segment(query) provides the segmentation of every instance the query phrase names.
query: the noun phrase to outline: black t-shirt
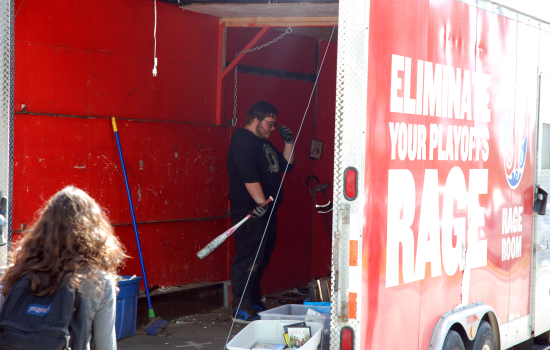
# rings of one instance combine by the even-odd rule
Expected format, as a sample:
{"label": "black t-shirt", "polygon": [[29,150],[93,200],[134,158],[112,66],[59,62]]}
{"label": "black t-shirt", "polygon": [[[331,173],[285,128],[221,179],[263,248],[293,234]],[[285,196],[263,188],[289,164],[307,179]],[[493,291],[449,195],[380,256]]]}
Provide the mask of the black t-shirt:
{"label": "black t-shirt", "polygon": [[[229,197],[231,204],[232,215],[247,215],[257,204],[251,196],[246,188],[245,183],[251,183],[260,182],[266,199],[270,196],[275,200],[281,181],[281,175],[285,170],[288,163],[281,152],[276,149],[270,141],[262,139],[247,129],[242,128],[234,131],[228,153],[227,169],[229,178]],[[282,187],[277,200],[275,211],[283,201],[283,191]],[[293,164],[288,165],[288,171],[292,170]]]}

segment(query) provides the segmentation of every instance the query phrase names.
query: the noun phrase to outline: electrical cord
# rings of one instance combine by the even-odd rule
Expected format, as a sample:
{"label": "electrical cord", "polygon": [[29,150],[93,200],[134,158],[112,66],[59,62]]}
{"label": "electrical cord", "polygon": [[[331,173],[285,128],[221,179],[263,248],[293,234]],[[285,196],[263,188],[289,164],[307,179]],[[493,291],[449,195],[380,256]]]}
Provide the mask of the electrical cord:
{"label": "electrical cord", "polygon": [[155,15],[154,34],[154,67],[152,71],[153,77],[156,77],[157,75],[157,66],[156,47],[156,41],[157,21],[157,7],[156,0],[154,0],[154,9]]}

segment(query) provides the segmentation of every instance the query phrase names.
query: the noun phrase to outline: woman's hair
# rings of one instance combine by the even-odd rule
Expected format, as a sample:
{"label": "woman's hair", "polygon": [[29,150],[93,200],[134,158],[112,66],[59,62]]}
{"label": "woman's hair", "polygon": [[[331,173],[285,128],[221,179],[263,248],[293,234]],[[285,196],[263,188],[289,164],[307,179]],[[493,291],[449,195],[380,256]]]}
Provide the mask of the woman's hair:
{"label": "woman's hair", "polygon": [[36,222],[18,244],[11,258],[12,265],[7,269],[2,279],[2,292],[5,297],[17,281],[22,277],[26,275],[32,279],[31,288],[35,294],[41,296],[54,294],[58,289],[61,283],[68,282],[73,288],[79,288],[82,281],[99,282],[101,270],[115,277],[118,268],[125,257],[122,245],[114,234],[113,229],[108,220],[97,203],[85,192],[72,186],[68,186],[54,195],[42,210]]}

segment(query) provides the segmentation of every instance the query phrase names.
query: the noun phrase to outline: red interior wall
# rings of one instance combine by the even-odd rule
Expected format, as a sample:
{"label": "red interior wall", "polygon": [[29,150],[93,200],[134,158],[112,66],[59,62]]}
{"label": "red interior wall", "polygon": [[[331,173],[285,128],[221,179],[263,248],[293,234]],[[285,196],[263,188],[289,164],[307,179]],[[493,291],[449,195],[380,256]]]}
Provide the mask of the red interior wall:
{"label": "red interior wall", "polygon": [[[322,184],[333,182],[334,162],[335,109],[336,105],[336,84],[337,42],[321,41],[319,47],[319,67],[324,55],[325,57],[318,82],[316,126],[315,138],[323,142],[321,159],[314,161],[314,173]],[[331,272],[331,264],[332,212],[320,215],[315,209],[312,220],[312,246],[313,252],[311,277],[325,277]],[[327,189],[326,195],[329,201],[333,201],[333,186]],[[317,193],[316,198],[319,205],[325,204],[325,200],[321,193]]]}
{"label": "red interior wall", "polygon": [[[181,10],[172,5],[158,2],[157,52],[158,76],[152,77],[154,9],[151,0],[99,0],[89,3],[62,0],[54,2],[25,0],[17,17],[15,27],[15,98],[14,241],[32,223],[44,201],[66,185],[72,184],[85,190],[103,206],[131,257],[123,268],[121,273],[141,275],[138,256],[116,144],[109,117],[116,116],[136,215],[142,247],[150,285],[171,285],[228,279],[234,248],[231,240],[201,262],[194,254],[228,226],[228,220],[214,218],[226,216],[228,208],[226,158],[231,128],[215,125],[215,107],[218,23],[217,18]],[[306,284],[314,273],[311,267],[330,260],[330,246],[324,246],[328,237],[317,239],[312,202],[304,179],[314,172],[314,161],[309,158],[309,140],[314,136],[326,142],[316,173],[331,174],[331,128],[315,133],[315,95],[296,147],[297,164],[285,181],[285,201],[279,213],[279,240],[263,285],[264,293]],[[239,73],[238,126],[244,126],[248,106],[259,100],[266,100],[280,109],[279,122],[289,126],[296,136],[314,83]],[[317,73],[317,39],[289,35],[270,47],[245,56],[241,64],[312,74]],[[227,56],[230,61],[259,30],[251,28],[228,28]],[[233,79],[231,74],[226,77],[222,121],[232,118]],[[283,146],[283,140],[275,134],[272,141],[280,150]],[[259,45],[281,34],[270,31]],[[330,125],[330,113],[316,122]],[[326,98],[334,102],[334,92],[327,91]],[[14,7],[18,10],[23,0],[17,0]],[[335,108],[326,100],[328,112]],[[331,71],[327,60],[324,72]]]}
{"label": "red interior wall", "polygon": [[[194,254],[212,238],[227,228],[227,219],[195,221],[181,220],[225,216],[227,212],[227,195],[226,154],[229,137],[228,127],[214,125],[218,27],[218,18],[180,10],[174,5],[158,2],[157,52],[158,60],[158,77],[152,77],[154,9],[152,1],[139,0],[53,1],[25,0],[15,21],[15,123],[14,214],[13,219],[14,241],[20,237],[22,225],[29,226],[45,200],[66,185],[73,184],[85,190],[104,207],[131,257],[121,273],[141,275],[136,247],[116,143],[108,116],[116,116],[136,214],[137,222],[164,221],[139,225],[142,248],[150,284],[170,285],[227,279],[227,257],[223,254],[214,254],[201,262]],[[19,10],[22,0],[15,0],[15,8]],[[27,114],[20,113],[22,104],[26,105]],[[218,250],[227,252],[227,245]]]}

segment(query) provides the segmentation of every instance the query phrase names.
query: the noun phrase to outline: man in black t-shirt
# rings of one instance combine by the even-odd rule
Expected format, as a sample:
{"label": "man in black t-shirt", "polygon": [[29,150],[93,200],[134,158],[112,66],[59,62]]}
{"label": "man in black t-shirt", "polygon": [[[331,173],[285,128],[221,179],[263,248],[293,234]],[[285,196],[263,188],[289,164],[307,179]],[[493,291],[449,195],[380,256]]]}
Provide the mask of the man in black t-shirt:
{"label": "man in black t-shirt", "polygon": [[[277,210],[283,199],[283,190],[281,184],[281,173],[292,170],[295,155],[291,156],[293,145],[293,134],[287,126],[278,126],[278,130],[285,143],[284,149],[282,153],[273,146],[269,139],[276,126],[278,110],[269,103],[261,101],[252,105],[247,114],[247,124],[244,128],[235,130],[231,139],[228,155],[227,167],[229,179],[229,194],[233,226],[251,212],[253,217],[244,223],[233,235],[236,241],[236,254],[231,271],[231,277],[233,296],[233,309],[238,312],[238,318],[245,321],[251,321],[259,318],[257,313],[266,309],[261,300],[260,283],[265,270],[269,263],[276,241]],[[278,199],[264,207],[259,206],[271,196]],[[268,225],[269,214],[274,205],[273,213]],[[251,269],[252,271],[248,285],[245,289]],[[252,266],[257,253],[257,258],[253,268]],[[264,230],[265,236],[260,246]],[[241,297],[242,302],[239,308]]]}

